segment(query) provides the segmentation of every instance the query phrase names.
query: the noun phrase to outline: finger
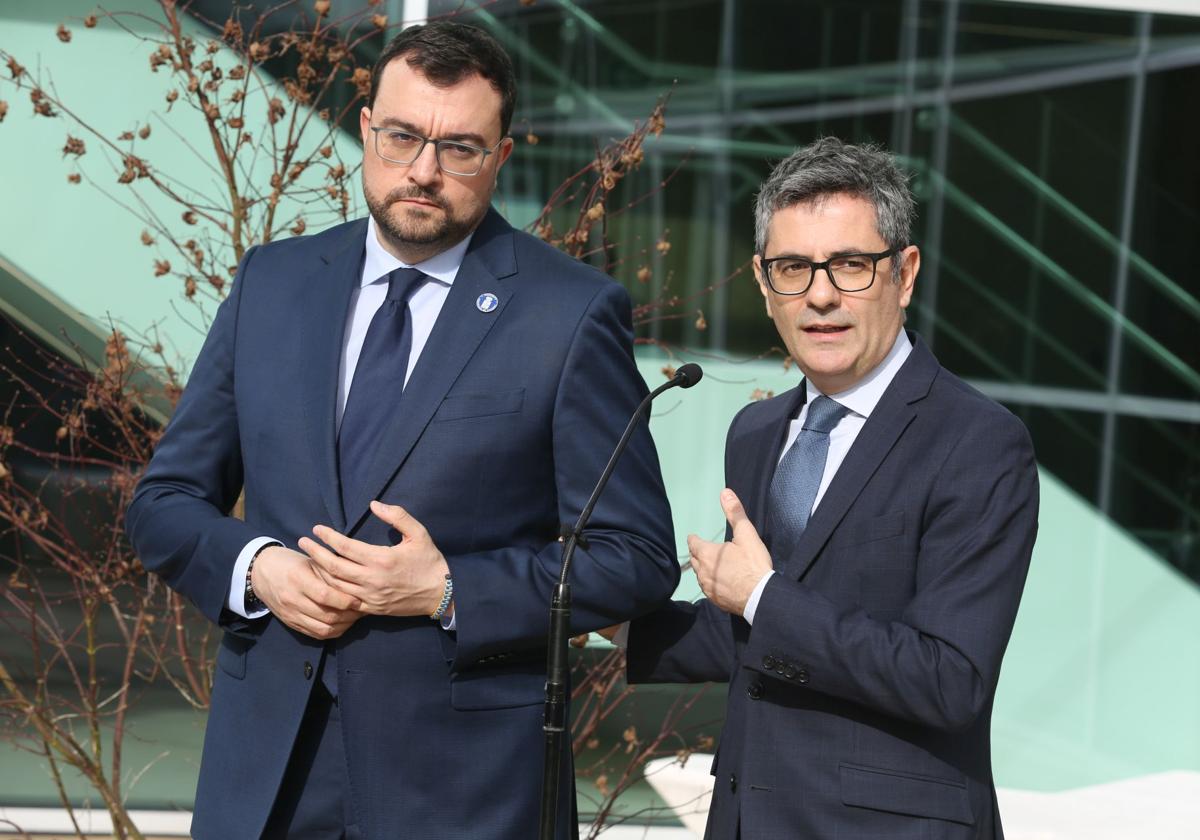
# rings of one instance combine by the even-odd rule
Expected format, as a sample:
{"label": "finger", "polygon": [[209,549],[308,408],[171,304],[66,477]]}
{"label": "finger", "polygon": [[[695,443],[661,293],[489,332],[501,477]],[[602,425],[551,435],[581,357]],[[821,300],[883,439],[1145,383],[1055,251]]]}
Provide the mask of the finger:
{"label": "finger", "polygon": [[312,529],[315,536],[340,556],[352,562],[359,563],[366,561],[370,551],[379,547],[348,537],[325,525],[317,525]]}
{"label": "finger", "polygon": [[713,561],[716,557],[716,553],[722,544],[713,543],[703,539],[696,535],[692,534],[688,536],[687,543],[694,567],[697,564],[703,566]]}
{"label": "finger", "polygon": [[303,536],[298,542],[298,547],[307,554],[314,565],[328,576],[339,581],[356,586],[360,586],[365,583],[365,570],[363,566],[339,555],[314,540]]}
{"label": "finger", "polygon": [[745,540],[758,540],[758,533],[748,516],[741,501],[733,490],[725,488],[720,495],[720,503],[733,533],[733,541],[738,542]]}
{"label": "finger", "polygon": [[390,525],[402,534],[406,540],[422,537],[426,532],[424,526],[403,507],[396,505],[389,505],[376,500],[370,503],[370,507],[375,516]]}
{"label": "finger", "polygon": [[[303,596],[296,605],[296,612],[304,616],[311,621],[324,625],[331,626],[357,617],[356,608],[345,607],[340,604],[326,603],[322,598],[315,599]],[[335,590],[331,590],[333,594],[330,599],[344,602],[341,596],[345,593],[339,593]]]}
{"label": "finger", "polygon": [[363,599],[369,593],[366,587],[353,582],[337,578],[335,574],[329,583],[314,568],[311,574],[304,577],[301,582],[298,594],[303,598],[324,608],[333,608],[339,610],[355,610],[359,608]]}

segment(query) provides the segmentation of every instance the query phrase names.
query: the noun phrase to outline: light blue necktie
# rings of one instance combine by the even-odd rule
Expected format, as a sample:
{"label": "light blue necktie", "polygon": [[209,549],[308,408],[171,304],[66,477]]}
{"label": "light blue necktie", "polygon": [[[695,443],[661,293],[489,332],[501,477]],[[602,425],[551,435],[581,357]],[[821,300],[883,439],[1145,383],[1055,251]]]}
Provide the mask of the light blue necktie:
{"label": "light blue necktie", "polygon": [[809,406],[801,431],[778,465],[770,487],[769,530],[771,537],[771,553],[777,568],[789,559],[810,517],[825,468],[829,446],[829,433],[849,410],[828,397],[820,395]]}

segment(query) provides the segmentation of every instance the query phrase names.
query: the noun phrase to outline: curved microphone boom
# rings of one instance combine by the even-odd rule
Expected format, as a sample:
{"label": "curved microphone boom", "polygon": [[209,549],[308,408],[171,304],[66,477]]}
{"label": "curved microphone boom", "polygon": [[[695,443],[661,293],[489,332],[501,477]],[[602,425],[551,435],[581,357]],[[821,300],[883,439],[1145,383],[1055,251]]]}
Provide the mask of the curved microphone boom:
{"label": "curved microphone boom", "polygon": [[703,370],[696,363],[687,363],[679,367],[668,381],[649,393],[637,407],[574,527],[565,535],[561,575],[552,597],[548,643],[547,680],[545,686],[544,724],[545,742],[543,788],[541,807],[540,840],[554,840],[560,782],[562,738],[566,727],[567,698],[566,693],[569,626],[571,607],[571,589],[567,582],[570,563],[593,509],[645,411],[657,396],[673,387],[690,388],[702,380]]}

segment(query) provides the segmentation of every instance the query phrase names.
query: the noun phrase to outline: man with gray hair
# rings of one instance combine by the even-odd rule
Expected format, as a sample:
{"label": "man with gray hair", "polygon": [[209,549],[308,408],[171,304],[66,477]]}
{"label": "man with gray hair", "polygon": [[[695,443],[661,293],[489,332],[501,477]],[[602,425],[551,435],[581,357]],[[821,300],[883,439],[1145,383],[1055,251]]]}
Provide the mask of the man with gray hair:
{"label": "man with gray hair", "polygon": [[1002,659],[1015,618],[1037,532],[1038,474],[1028,433],[1014,416],[942,368],[918,336],[902,328],[921,260],[909,237],[915,210],[906,177],[886,151],[824,137],[781,161],[763,185],[757,200],[755,273],[766,310],[805,380],[790,392],[745,407],[732,422],[726,445],[726,484],[720,500],[729,524],[726,543],[689,537],[690,561],[706,598],[696,603],[678,602],[625,626],[629,682],[729,682],[727,717],[713,771],[716,781],[706,836],[712,840],[820,838],[1001,838],[990,760],[990,715]]}

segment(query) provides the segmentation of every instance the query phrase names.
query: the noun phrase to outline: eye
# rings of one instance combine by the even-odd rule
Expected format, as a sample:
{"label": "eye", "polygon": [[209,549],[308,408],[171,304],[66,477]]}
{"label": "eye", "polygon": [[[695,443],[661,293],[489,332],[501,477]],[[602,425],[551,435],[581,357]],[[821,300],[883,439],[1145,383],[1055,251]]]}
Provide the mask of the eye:
{"label": "eye", "polygon": [[408,132],[400,131],[387,131],[385,134],[387,140],[391,143],[399,145],[415,145],[423,142],[423,138]]}
{"label": "eye", "polygon": [[831,261],[831,266],[834,271],[853,272],[869,271],[872,263],[868,257],[861,255],[848,255],[843,257],[837,258]]}
{"label": "eye", "polygon": [[469,160],[478,155],[478,150],[471,146],[455,143],[443,143],[441,146],[442,153],[448,155],[457,160]]}
{"label": "eye", "polygon": [[773,263],[773,271],[777,276],[787,278],[804,276],[807,277],[811,272],[811,264],[805,261],[796,259],[787,259]]}

